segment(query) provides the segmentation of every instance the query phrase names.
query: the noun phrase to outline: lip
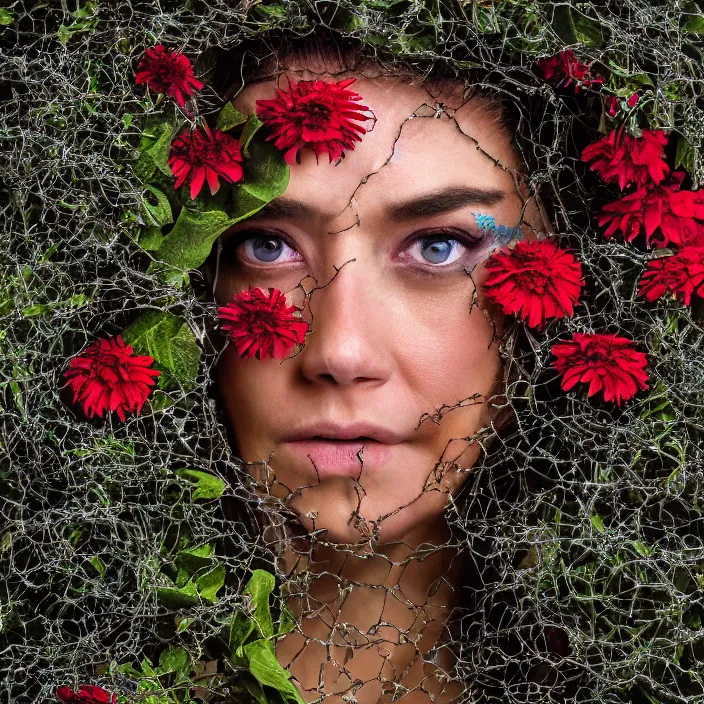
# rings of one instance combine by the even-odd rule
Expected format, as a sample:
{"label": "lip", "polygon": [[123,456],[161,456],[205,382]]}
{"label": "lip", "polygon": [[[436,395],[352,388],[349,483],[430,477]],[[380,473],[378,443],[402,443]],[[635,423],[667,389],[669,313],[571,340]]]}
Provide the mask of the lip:
{"label": "lip", "polygon": [[[311,472],[319,474],[320,479],[331,476],[349,476],[357,478],[363,472],[373,471],[387,463],[393,455],[393,446],[366,438],[361,438],[354,440],[336,440],[315,438],[288,442],[287,446],[294,455],[305,461]],[[362,461],[357,456],[361,453]]]}
{"label": "lip", "polygon": [[[362,472],[374,471],[388,462],[394,454],[393,446],[403,442],[404,436],[395,430],[369,422],[360,422],[349,424],[339,424],[327,421],[323,421],[295,430],[285,441],[291,452],[306,463],[312,473],[317,469],[318,476],[322,479],[329,476],[348,476],[358,478]],[[357,457],[361,449],[362,461]]]}
{"label": "lip", "polygon": [[347,440],[367,439],[388,445],[398,444],[405,439],[403,434],[392,429],[377,424],[366,422],[359,422],[348,424],[340,424],[328,421],[320,421],[298,429],[285,438],[286,443],[312,439]]}

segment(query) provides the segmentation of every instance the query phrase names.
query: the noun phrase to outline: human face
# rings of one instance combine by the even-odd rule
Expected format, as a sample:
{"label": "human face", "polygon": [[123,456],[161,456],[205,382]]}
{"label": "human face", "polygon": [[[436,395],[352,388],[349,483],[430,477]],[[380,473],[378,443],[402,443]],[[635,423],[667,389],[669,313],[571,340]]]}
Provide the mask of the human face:
{"label": "human face", "polygon": [[[502,375],[497,343],[502,324],[501,314],[482,295],[486,259],[497,245],[492,236],[481,232],[472,213],[488,214],[511,228],[522,220],[525,234],[537,226],[537,211],[520,185],[521,165],[507,132],[498,126],[496,115],[480,97],[462,104],[459,94],[440,96],[453,115],[427,107],[434,102],[425,89],[399,77],[359,78],[349,88],[359,93],[378,121],[338,166],[304,148],[300,163],[292,166],[289,187],[276,202],[299,206],[269,210],[240,223],[222,237],[215,296],[221,306],[248,286],[281,289],[312,326],[303,347],[286,359],[240,359],[232,344],[225,350],[218,364],[218,383],[240,456],[272,494],[286,500],[308,530],[326,529],[324,539],[347,544],[374,536],[382,543],[403,539],[438,519],[451,493],[457,492],[481,452],[471,437],[490,422],[489,399]],[[274,97],[274,81],[251,85],[239,95],[234,105],[245,113],[255,112],[255,100]],[[358,440],[332,439],[334,428],[363,423],[385,429],[376,441],[373,428],[351,428]],[[293,441],[305,432],[328,440]],[[290,73],[292,82],[306,77],[299,72]]]}

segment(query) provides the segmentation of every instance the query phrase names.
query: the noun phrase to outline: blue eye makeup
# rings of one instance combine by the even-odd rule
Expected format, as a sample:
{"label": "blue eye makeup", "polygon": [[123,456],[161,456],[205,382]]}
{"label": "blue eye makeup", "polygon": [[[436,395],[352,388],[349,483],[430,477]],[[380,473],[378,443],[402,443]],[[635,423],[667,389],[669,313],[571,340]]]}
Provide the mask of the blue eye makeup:
{"label": "blue eye makeup", "polygon": [[515,239],[524,239],[524,234],[522,228],[518,225],[510,228],[504,225],[497,225],[493,216],[479,213],[472,213],[479,228],[487,235],[491,235],[494,245],[502,248]]}

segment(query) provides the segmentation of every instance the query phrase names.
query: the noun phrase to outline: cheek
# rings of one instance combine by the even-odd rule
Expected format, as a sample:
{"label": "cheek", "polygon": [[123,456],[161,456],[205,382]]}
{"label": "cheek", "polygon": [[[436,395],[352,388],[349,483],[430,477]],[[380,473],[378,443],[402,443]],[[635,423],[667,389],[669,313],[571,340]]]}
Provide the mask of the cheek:
{"label": "cheek", "polygon": [[[404,322],[395,329],[396,347],[409,385],[422,396],[436,405],[451,404],[476,393],[485,395],[491,392],[500,366],[497,343],[503,327],[503,317],[496,307],[488,304],[482,295],[480,287],[476,296],[471,282],[451,292],[441,290],[425,292],[398,316]],[[475,281],[481,287],[480,280]]]}

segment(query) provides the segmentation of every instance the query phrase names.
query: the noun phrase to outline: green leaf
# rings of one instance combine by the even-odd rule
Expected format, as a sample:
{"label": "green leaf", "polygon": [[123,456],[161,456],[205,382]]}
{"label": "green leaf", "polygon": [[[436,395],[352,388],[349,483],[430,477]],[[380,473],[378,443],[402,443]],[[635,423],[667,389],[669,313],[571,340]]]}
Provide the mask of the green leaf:
{"label": "green leaf", "polygon": [[244,180],[241,185],[236,191],[234,200],[239,218],[247,217],[284,192],[289,183],[290,171],[281,151],[268,142],[258,138],[249,143],[251,158],[244,163]]}
{"label": "green leaf", "polygon": [[224,585],[226,573],[226,569],[224,564],[219,564],[212,570],[196,580],[200,596],[204,599],[213,602],[217,599],[217,593]]}
{"label": "green leaf", "polygon": [[239,141],[244,155],[245,157],[250,158],[251,155],[249,149],[250,142],[259,128],[264,124],[256,115],[252,115],[247,121]]}
{"label": "green leaf", "polygon": [[163,373],[158,379],[159,388],[166,391],[179,386],[185,390],[192,389],[199,367],[201,351],[190,328],[181,318],[165,311],[148,310],[144,312],[124,330],[122,336],[126,343],[132,345],[138,353],[148,355],[154,358],[156,367]]}
{"label": "green leaf", "polygon": [[249,678],[243,678],[243,684],[248,693],[252,696],[256,704],[270,704],[270,703],[260,683]]}
{"label": "green leaf", "polygon": [[156,671],[153,669],[151,661],[145,657],[142,661],[141,665],[143,674],[152,677],[157,675]]}
{"label": "green leaf", "polygon": [[600,533],[605,533],[606,529],[601,516],[597,514],[590,515],[590,521],[593,527]]}
{"label": "green leaf", "polygon": [[179,570],[185,570],[187,581],[200,570],[211,567],[214,559],[214,546],[207,544],[191,549],[186,549],[179,551],[175,558],[174,563]]}
{"label": "green leaf", "polygon": [[135,174],[145,183],[154,179],[157,170],[173,180],[173,175],[168,165],[168,156],[173,134],[176,130],[176,126],[167,121],[157,122],[152,121],[148,122],[142,133],[138,150],[140,157],[134,168]]}
{"label": "green leaf", "polygon": [[231,226],[257,212],[269,202],[283,193],[289,183],[289,170],[280,151],[267,142],[254,137],[249,144],[251,158],[244,162],[244,181],[232,190],[232,204],[228,207],[218,199],[217,205],[210,204],[207,209],[183,208],[174,226],[165,238],[158,251],[159,260],[178,270],[185,271],[199,267],[207,258],[216,239]]}
{"label": "green leaf", "polygon": [[704,15],[700,14],[694,14],[688,18],[683,27],[684,32],[688,33],[699,34],[704,34]]}
{"label": "green leaf", "polygon": [[296,624],[295,618],[288,608],[282,605],[280,620],[278,626],[277,635],[284,635],[290,632],[295,628]]}
{"label": "green leaf", "polygon": [[181,211],[172,229],[165,237],[158,251],[159,260],[178,270],[185,271],[199,267],[208,256],[213,244],[217,238],[239,219],[230,216],[222,210],[199,211],[184,207]]}
{"label": "green leaf", "polygon": [[146,152],[158,169],[164,174],[170,177],[174,176],[168,163],[168,159],[171,147],[172,139],[174,128],[170,123],[164,123],[163,132],[151,148]]}
{"label": "green leaf", "polygon": [[643,557],[647,557],[651,555],[654,550],[639,540],[633,541],[633,545],[637,553]]}
{"label": "green leaf", "polygon": [[6,26],[11,24],[14,22],[15,18],[12,12],[8,10],[4,9],[0,9],[0,26]]}
{"label": "green leaf", "polygon": [[305,704],[300,694],[290,679],[290,675],[280,664],[276,658],[273,646],[270,641],[262,639],[250,643],[244,647],[245,656],[247,657],[249,670],[261,685],[272,687],[279,691],[286,700],[301,704]]}
{"label": "green leaf", "polygon": [[104,564],[101,559],[97,556],[93,556],[89,558],[89,561],[96,570],[100,575],[102,577],[104,577],[106,569]]}
{"label": "green leaf", "polygon": [[236,109],[232,103],[228,102],[219,113],[216,124],[216,128],[222,131],[227,131],[247,121],[247,116]]}
{"label": "green leaf", "polygon": [[236,612],[232,615],[230,625],[228,642],[231,653],[234,654],[239,648],[243,646],[247,639],[255,629],[256,625],[253,621],[240,612]]}
{"label": "green leaf", "polygon": [[160,248],[164,240],[164,236],[159,226],[151,226],[145,228],[140,232],[138,242],[140,246],[146,251],[155,251]]}
{"label": "green leaf", "polygon": [[275,579],[273,575],[265,570],[258,569],[253,571],[253,575],[246,586],[245,592],[251,596],[255,608],[254,619],[261,637],[266,638],[270,637],[274,634],[273,623],[270,611],[269,602],[269,597],[275,586]]}
{"label": "green leaf", "polygon": [[177,619],[177,626],[176,633],[180,633],[186,630],[196,621],[196,617],[182,617]]}
{"label": "green leaf", "polygon": [[213,475],[198,470],[188,469],[180,469],[177,473],[179,477],[196,480],[196,487],[191,496],[193,501],[201,499],[217,499],[222,495],[225,489],[225,482],[221,479]]}
{"label": "green leaf", "polygon": [[160,587],[156,588],[156,593],[158,601],[167,608],[173,609],[188,608],[196,605],[200,602],[197,596],[198,589],[195,583],[191,582],[180,588],[172,587]]}
{"label": "green leaf", "polygon": [[682,137],[678,138],[675,160],[675,168],[683,167],[693,179],[695,188],[697,188],[700,182],[704,177],[704,161],[698,150]]}
{"label": "green leaf", "polygon": [[173,646],[161,653],[159,661],[158,674],[165,674],[177,672],[187,675],[189,666],[189,659],[187,651],[183,647]]}
{"label": "green leaf", "polygon": [[582,44],[588,47],[602,46],[605,41],[602,24],[596,20],[588,17],[568,5],[556,5],[554,9],[553,21],[552,26],[560,38],[567,44]]}
{"label": "green leaf", "polygon": [[171,205],[166,194],[151,185],[145,186],[155,197],[157,201],[155,205],[150,203],[145,199],[142,200],[143,209],[149,226],[162,227],[173,222]]}

